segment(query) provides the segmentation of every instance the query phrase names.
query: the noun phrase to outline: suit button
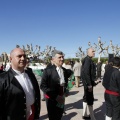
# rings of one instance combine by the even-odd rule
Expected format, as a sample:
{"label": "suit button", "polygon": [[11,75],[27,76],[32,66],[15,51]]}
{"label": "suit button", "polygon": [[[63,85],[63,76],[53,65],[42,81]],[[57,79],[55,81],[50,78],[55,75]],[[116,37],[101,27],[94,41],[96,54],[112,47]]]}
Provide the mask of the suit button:
{"label": "suit button", "polygon": [[25,114],[24,117],[25,119]]}

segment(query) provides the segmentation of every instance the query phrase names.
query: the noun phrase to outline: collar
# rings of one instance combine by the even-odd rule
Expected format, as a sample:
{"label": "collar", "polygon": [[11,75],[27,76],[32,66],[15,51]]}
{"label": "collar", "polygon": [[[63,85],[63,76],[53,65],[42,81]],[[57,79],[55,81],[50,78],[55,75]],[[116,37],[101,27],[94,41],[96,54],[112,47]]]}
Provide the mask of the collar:
{"label": "collar", "polygon": [[93,58],[87,55],[87,58],[88,56],[91,60]]}
{"label": "collar", "polygon": [[24,71],[21,73],[20,71],[13,69],[12,69],[17,75],[24,74],[25,74],[25,71]]}
{"label": "collar", "polygon": [[56,66],[57,71],[58,70],[63,68],[61,67]]}

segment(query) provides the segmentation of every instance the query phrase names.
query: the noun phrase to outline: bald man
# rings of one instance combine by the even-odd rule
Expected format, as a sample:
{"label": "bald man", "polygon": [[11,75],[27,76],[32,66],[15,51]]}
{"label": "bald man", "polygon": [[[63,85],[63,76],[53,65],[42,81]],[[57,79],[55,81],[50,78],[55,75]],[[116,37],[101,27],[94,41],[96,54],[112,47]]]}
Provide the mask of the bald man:
{"label": "bald man", "polygon": [[28,71],[24,69],[26,65],[26,56],[24,50],[23,50],[20,48],[16,48],[12,50],[10,54],[11,68],[6,72],[0,75],[0,120],[39,120],[40,108],[40,93],[39,86],[35,77],[35,75]]}
{"label": "bald man", "polygon": [[[93,86],[95,85],[96,71],[95,65],[92,60],[92,59],[95,55],[95,52],[93,48],[89,48],[87,51],[87,56],[83,59],[82,64],[81,76],[83,83],[84,89],[83,104],[83,119],[89,119],[91,116],[91,120],[96,120],[94,116],[93,109],[94,96],[93,93]],[[87,115],[87,106],[88,106],[90,114],[90,116]]]}

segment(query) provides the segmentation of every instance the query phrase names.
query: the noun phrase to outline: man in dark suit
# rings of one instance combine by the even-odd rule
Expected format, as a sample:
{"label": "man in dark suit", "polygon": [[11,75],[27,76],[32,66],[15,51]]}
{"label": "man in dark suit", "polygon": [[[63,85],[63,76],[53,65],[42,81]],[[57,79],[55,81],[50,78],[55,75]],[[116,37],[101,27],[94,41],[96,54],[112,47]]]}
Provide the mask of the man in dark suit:
{"label": "man in dark suit", "polygon": [[66,93],[67,84],[68,82],[68,78],[69,78],[71,74],[69,70],[68,72],[67,69],[63,68],[62,65],[64,61],[64,56],[63,52],[55,50],[55,51],[53,52],[52,59],[54,63],[54,65],[52,65],[49,67],[45,69],[44,70],[41,83],[40,87],[45,94],[46,96],[46,101],[48,114],[49,120],[61,120],[64,110],[64,105]]}
{"label": "man in dark suit", "polygon": [[[81,76],[84,88],[83,103],[83,119],[87,119],[90,118],[91,117],[91,120],[96,120],[94,116],[93,109],[94,98],[93,91],[93,87],[95,84],[96,74],[96,70],[95,65],[92,60],[92,59],[95,55],[95,52],[93,48],[89,48],[87,52],[87,56],[83,59],[82,63]],[[90,117],[88,116],[87,115],[87,106],[88,106],[90,114]]]}
{"label": "man in dark suit", "polygon": [[39,86],[36,79],[34,74],[33,74],[27,70],[24,69],[26,65],[26,56],[24,51],[20,48],[16,48],[12,50],[10,54],[11,67],[8,71],[3,73],[4,74],[0,74],[0,120],[39,120],[40,108],[40,93]]}

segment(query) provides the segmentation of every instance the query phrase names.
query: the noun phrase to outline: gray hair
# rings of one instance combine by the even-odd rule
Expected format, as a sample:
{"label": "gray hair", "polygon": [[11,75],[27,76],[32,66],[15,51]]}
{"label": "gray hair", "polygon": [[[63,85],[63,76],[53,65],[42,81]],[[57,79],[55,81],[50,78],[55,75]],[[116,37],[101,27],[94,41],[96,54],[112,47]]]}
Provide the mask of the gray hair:
{"label": "gray hair", "polygon": [[52,58],[55,57],[56,54],[64,55],[64,53],[63,52],[58,50],[54,50],[52,53]]}

